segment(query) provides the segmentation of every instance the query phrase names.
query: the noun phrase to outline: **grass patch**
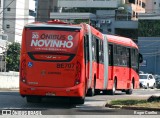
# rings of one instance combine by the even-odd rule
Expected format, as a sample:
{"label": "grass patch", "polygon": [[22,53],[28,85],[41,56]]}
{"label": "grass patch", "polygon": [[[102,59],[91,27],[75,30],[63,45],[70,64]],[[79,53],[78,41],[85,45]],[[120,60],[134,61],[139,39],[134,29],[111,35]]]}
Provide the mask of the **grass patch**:
{"label": "grass patch", "polygon": [[150,101],[148,99],[146,100],[129,99],[122,99],[120,100],[114,100],[109,103],[109,104],[114,105],[128,106],[133,107],[137,107],[152,108],[160,108],[160,102],[156,100]]}
{"label": "grass patch", "polygon": [[147,100],[130,100],[126,99],[128,100],[114,100],[110,102],[110,104],[115,105],[129,105],[142,104],[147,103]]}
{"label": "grass patch", "polygon": [[148,103],[139,104],[131,105],[134,107],[139,107],[152,108],[160,108],[160,102],[146,102]]}

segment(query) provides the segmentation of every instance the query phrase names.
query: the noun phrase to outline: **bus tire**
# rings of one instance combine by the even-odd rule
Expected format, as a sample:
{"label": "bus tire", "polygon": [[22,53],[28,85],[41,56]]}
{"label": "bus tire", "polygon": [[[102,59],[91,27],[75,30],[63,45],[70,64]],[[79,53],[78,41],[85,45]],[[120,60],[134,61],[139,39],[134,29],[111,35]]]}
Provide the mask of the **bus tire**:
{"label": "bus tire", "polygon": [[70,104],[84,104],[85,100],[85,97],[71,97],[70,100]]}
{"label": "bus tire", "polygon": [[41,101],[41,97],[35,96],[27,96],[26,99],[28,103],[40,103]]}
{"label": "bus tire", "polygon": [[78,104],[84,104],[85,100],[85,98],[78,98],[77,103]]}
{"label": "bus tire", "polygon": [[96,84],[94,80],[94,84],[93,87],[88,89],[87,96],[91,96],[91,97],[95,95],[95,84]]}
{"label": "bus tire", "polygon": [[127,90],[126,89],[126,94],[131,95],[133,93],[134,83],[132,81],[131,86],[131,88]]}
{"label": "bus tire", "polygon": [[95,95],[99,95],[100,94],[100,90],[96,89],[95,90]]}
{"label": "bus tire", "polygon": [[109,95],[115,95],[117,84],[117,80],[115,78],[113,86],[111,90],[109,90]]}

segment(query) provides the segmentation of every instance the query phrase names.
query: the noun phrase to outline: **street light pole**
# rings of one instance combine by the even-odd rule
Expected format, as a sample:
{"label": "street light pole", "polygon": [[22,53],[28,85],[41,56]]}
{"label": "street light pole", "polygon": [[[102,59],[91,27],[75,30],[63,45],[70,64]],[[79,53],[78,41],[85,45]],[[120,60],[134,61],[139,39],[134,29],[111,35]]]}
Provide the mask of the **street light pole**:
{"label": "street light pole", "polygon": [[8,43],[8,35],[6,35],[6,42],[5,55],[5,68],[4,72],[6,72],[6,59],[7,55]]}
{"label": "street light pole", "polygon": [[3,54],[0,54],[1,58],[1,73],[2,71],[3,65],[2,60],[3,62]]}

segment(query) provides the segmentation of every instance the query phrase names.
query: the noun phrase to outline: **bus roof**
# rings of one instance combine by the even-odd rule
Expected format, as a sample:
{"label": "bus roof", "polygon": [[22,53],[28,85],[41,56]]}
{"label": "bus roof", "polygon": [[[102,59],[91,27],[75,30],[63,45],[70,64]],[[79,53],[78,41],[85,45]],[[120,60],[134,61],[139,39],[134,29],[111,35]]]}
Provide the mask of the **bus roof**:
{"label": "bus roof", "polygon": [[132,40],[132,39],[124,37],[111,35],[107,35],[108,41],[114,43],[127,46],[133,47],[138,49],[138,47]]}
{"label": "bus roof", "polygon": [[33,24],[28,24],[24,27],[29,28],[35,27],[38,28],[42,27],[40,28],[46,27],[51,28],[56,27],[57,28],[61,28],[74,29],[80,30],[82,28],[80,26],[76,25],[60,24],[56,24],[42,23],[31,23]]}

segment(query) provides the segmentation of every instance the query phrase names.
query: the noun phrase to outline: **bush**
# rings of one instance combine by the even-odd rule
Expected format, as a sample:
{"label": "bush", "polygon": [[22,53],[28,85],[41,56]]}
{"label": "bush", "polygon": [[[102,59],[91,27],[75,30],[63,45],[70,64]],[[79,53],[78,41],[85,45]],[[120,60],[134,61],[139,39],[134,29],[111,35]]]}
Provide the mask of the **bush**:
{"label": "bush", "polygon": [[160,96],[152,96],[148,98],[147,101],[150,102],[160,102]]}

